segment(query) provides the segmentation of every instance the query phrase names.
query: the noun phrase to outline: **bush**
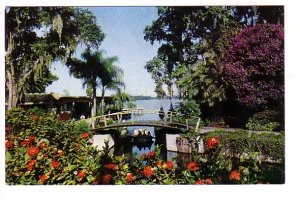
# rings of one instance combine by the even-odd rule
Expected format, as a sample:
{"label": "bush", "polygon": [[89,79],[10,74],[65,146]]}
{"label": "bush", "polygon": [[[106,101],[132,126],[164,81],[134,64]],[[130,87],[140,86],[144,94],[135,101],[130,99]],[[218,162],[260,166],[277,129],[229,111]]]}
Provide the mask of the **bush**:
{"label": "bush", "polygon": [[98,151],[93,147],[89,141],[91,134],[90,132],[85,132],[80,135],[73,133],[74,123],[71,121],[64,122],[49,114],[45,114],[39,113],[39,115],[25,111],[19,108],[13,108],[6,114],[6,140],[5,144],[6,148],[5,156],[6,180],[7,184],[95,184],[99,167],[99,162]]}
{"label": "bush", "polygon": [[264,110],[266,111],[259,112],[250,117],[246,125],[246,128],[250,130],[261,131],[278,131],[280,126],[280,113],[275,111],[269,110]]}
{"label": "bush", "polygon": [[285,145],[284,134],[280,134],[276,135],[271,133],[262,133],[260,134],[250,133],[246,131],[227,132],[223,131],[213,131],[215,132],[210,132],[205,135],[206,139],[210,137],[219,137],[221,142],[226,149],[233,155],[238,156],[244,153],[251,152],[259,152],[264,158],[268,158],[274,161],[278,161],[280,162],[284,161],[285,156],[284,151],[285,153]]}

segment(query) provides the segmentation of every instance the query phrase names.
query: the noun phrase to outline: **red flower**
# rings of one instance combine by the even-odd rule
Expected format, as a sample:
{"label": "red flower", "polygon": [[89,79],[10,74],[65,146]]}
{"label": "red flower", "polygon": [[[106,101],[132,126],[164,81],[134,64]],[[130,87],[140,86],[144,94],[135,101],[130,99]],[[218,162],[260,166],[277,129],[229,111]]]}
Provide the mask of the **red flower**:
{"label": "red flower", "polygon": [[211,179],[212,178],[207,178],[206,180],[205,178],[205,183],[208,184],[213,184],[213,183]]}
{"label": "red flower", "polygon": [[133,175],[132,173],[127,173],[126,178],[126,179],[128,183],[133,181],[134,176]]}
{"label": "red flower", "polygon": [[39,179],[40,182],[43,183],[49,178],[46,174],[44,174],[40,176]]}
{"label": "red flower", "polygon": [[195,171],[199,170],[199,165],[195,162],[190,162],[189,164],[188,162],[187,169],[190,171]]}
{"label": "red flower", "polygon": [[103,166],[108,169],[115,170],[117,165],[113,163],[109,163]]}
{"label": "red flower", "polygon": [[165,169],[170,170],[172,170],[174,166],[173,162],[171,161],[167,161],[167,163],[166,161],[164,165],[163,165]]}
{"label": "red flower", "polygon": [[81,138],[85,139],[89,138],[89,133],[87,132],[85,132],[81,134]]}
{"label": "red flower", "polygon": [[199,180],[194,183],[196,185],[204,185],[206,183],[202,180]]}
{"label": "red flower", "polygon": [[62,150],[58,150],[56,157],[57,155],[57,157],[61,157],[64,153]]}
{"label": "red flower", "polygon": [[109,184],[110,183],[112,178],[111,174],[106,174],[102,176],[102,183],[105,184]]}
{"label": "red flower", "polygon": [[153,172],[153,169],[149,166],[145,166],[143,172],[143,174],[147,177],[148,177],[152,176]]}
{"label": "red flower", "polygon": [[35,166],[35,165],[37,161],[35,160],[30,160],[27,165],[27,169],[28,171],[32,171]]}
{"label": "red flower", "polygon": [[39,147],[44,150],[47,150],[48,148],[47,144],[44,142],[43,142],[39,144]]}
{"label": "red flower", "polygon": [[10,127],[5,127],[5,131],[10,131]]}
{"label": "red flower", "polygon": [[77,172],[77,176],[82,179],[82,178],[86,177],[87,174],[86,173],[84,170],[80,170]]}
{"label": "red flower", "polygon": [[213,136],[212,138],[208,138],[207,143],[207,147],[210,149],[216,148],[219,144],[221,142],[217,139],[219,138],[214,138]]}
{"label": "red flower", "polygon": [[229,178],[230,180],[234,180],[239,181],[240,179],[240,172],[237,170],[235,170],[231,172]]}
{"label": "red flower", "polygon": [[13,142],[9,140],[8,139],[5,143],[6,150],[7,149],[12,149],[14,146]]}
{"label": "red flower", "polygon": [[142,157],[147,159],[151,159],[155,157],[156,153],[155,151],[151,151],[147,154],[142,155]]}
{"label": "red flower", "polygon": [[28,139],[26,139],[22,141],[21,144],[24,148],[25,147],[29,146],[30,142],[30,140]]}
{"label": "red flower", "polygon": [[29,141],[32,143],[35,142],[36,138],[37,137],[33,135],[29,137]]}
{"label": "red flower", "polygon": [[56,169],[59,168],[59,167],[61,164],[59,161],[55,160],[54,160],[51,162],[51,166]]}
{"label": "red flower", "polygon": [[31,157],[36,157],[37,156],[39,152],[39,148],[37,147],[30,147],[27,151],[28,155]]}

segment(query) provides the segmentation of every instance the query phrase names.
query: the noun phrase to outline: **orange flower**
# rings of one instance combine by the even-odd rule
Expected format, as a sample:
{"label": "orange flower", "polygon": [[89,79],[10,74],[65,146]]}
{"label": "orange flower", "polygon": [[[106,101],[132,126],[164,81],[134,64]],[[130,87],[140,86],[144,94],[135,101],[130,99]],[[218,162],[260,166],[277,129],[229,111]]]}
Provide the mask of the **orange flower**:
{"label": "orange flower", "polygon": [[81,138],[85,139],[89,138],[89,133],[87,132],[85,132],[81,134]]}
{"label": "orange flower", "polygon": [[207,143],[207,147],[210,149],[216,148],[219,144],[221,142],[217,139],[219,138],[214,138],[213,136],[212,138],[208,138]]}
{"label": "orange flower", "polygon": [[240,179],[240,172],[237,170],[235,170],[231,172],[229,178],[230,180],[234,180],[239,181]]}
{"label": "orange flower", "polygon": [[109,184],[110,183],[112,178],[111,174],[106,174],[102,176],[102,183],[105,184]]}
{"label": "orange flower", "polygon": [[62,150],[58,150],[56,157],[57,155],[57,157],[61,157],[64,153]]}
{"label": "orange flower", "polygon": [[49,178],[46,174],[44,174],[40,176],[39,179],[40,182],[43,183]]}
{"label": "orange flower", "polygon": [[104,167],[111,170],[115,170],[117,165],[113,163],[109,163],[105,165],[104,166]]}
{"label": "orange flower", "polygon": [[172,170],[174,165],[172,161],[167,161],[167,163],[166,161],[164,165],[163,165],[165,169],[170,170]]}
{"label": "orange flower", "polygon": [[204,185],[206,183],[202,180],[199,180],[194,183],[196,185]]}
{"label": "orange flower", "polygon": [[59,168],[59,167],[61,164],[59,161],[55,160],[54,160],[51,162],[51,166],[56,169]]}
{"label": "orange flower", "polygon": [[25,147],[29,146],[30,142],[30,140],[28,139],[26,139],[22,141],[21,144],[24,148]]}
{"label": "orange flower", "polygon": [[14,146],[13,142],[9,140],[8,139],[5,143],[5,148],[8,149],[12,149]]}
{"label": "orange flower", "polygon": [[77,176],[82,179],[82,178],[86,177],[87,174],[86,173],[84,170],[80,170],[77,172]]}
{"label": "orange flower", "polygon": [[39,152],[39,148],[37,147],[30,147],[27,151],[28,155],[31,157],[36,157],[37,156]]}
{"label": "orange flower", "polygon": [[32,171],[35,166],[35,165],[37,161],[35,160],[30,160],[27,165],[27,169],[28,171]]}
{"label": "orange flower", "polygon": [[47,150],[48,148],[47,144],[44,142],[43,142],[39,144],[39,147],[44,150]]}
{"label": "orange flower", "polygon": [[158,167],[161,168],[163,166],[161,161],[158,161],[154,164]]}
{"label": "orange flower", "polygon": [[189,164],[188,162],[187,169],[190,171],[195,171],[199,170],[199,165],[195,162],[190,162]]}
{"label": "orange flower", "polygon": [[149,177],[153,175],[153,169],[149,166],[145,166],[143,172],[146,177]]}
{"label": "orange flower", "polygon": [[126,178],[126,179],[128,183],[133,181],[133,177],[134,177],[132,173],[127,173]]}

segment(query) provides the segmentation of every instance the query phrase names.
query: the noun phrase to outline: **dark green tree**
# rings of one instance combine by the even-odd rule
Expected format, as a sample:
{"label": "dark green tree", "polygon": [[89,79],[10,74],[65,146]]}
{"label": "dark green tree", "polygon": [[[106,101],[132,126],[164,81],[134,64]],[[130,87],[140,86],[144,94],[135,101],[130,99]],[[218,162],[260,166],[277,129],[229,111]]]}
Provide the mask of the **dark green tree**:
{"label": "dark green tree", "polygon": [[70,55],[75,51],[77,44],[81,43],[91,47],[98,47],[104,37],[100,27],[96,23],[95,17],[87,10],[70,7],[7,7],[5,10],[5,23],[6,27],[5,32],[5,48],[6,52],[5,67],[6,89],[9,109],[18,104],[23,98],[27,88],[33,81],[36,82],[43,74],[48,69],[52,62],[59,60],[65,62]]}

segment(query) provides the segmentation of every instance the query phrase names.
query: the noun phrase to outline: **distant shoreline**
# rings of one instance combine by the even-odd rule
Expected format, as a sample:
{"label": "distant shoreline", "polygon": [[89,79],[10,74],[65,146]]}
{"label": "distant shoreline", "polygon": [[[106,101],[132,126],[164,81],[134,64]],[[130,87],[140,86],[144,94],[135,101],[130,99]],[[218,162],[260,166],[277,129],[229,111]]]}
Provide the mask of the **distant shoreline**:
{"label": "distant shoreline", "polygon": [[[137,95],[139,96],[132,96],[134,100],[148,100],[157,99],[157,97],[147,96]],[[178,97],[174,97],[171,99],[180,99]],[[165,99],[169,99],[167,98],[162,98]]]}

